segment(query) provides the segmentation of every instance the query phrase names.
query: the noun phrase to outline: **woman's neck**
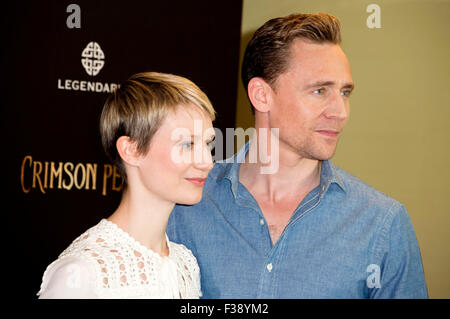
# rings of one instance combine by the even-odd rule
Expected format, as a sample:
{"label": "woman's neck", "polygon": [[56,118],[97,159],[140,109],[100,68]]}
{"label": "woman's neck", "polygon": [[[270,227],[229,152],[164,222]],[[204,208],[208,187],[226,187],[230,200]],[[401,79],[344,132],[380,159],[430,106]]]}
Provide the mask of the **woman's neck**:
{"label": "woman's neck", "polygon": [[166,229],[169,217],[175,203],[169,201],[165,201],[148,193],[139,195],[139,193],[129,189],[123,192],[121,203],[114,213],[107,219],[114,223],[133,237],[137,241],[148,248],[162,256],[168,256],[169,250],[166,240]]}

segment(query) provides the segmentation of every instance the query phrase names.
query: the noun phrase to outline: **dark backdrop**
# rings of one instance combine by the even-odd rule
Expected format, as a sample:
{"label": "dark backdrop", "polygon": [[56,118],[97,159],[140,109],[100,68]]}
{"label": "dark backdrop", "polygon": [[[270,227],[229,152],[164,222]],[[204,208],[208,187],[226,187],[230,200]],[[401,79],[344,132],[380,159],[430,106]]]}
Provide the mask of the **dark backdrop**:
{"label": "dark backdrop", "polygon": [[[114,182],[114,171],[103,152],[98,130],[99,117],[108,90],[137,72],[150,71],[173,73],[187,77],[196,83],[210,98],[219,116],[213,126],[223,130],[227,127],[234,127],[237,89],[240,32],[242,1],[173,0],[157,1],[55,1],[21,2],[3,11],[2,87],[3,139],[3,171],[7,178],[3,225],[6,229],[8,254],[6,266],[12,270],[10,289],[33,298],[38,291],[45,268],[81,233],[112,213],[120,199],[120,192]],[[82,66],[83,57],[90,64],[103,66],[96,75]],[[79,5],[79,20],[72,16],[75,12],[67,8],[72,3]],[[87,45],[95,41],[96,47],[91,51]],[[78,20],[81,28],[70,28]]]}

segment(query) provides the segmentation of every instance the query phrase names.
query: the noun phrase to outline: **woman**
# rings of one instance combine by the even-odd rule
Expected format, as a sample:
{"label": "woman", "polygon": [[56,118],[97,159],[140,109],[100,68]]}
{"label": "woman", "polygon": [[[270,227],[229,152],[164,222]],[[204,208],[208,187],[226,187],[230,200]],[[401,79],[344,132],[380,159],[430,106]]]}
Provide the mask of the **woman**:
{"label": "woman", "polygon": [[107,99],[101,115],[100,130],[104,149],[118,167],[124,179],[124,188],[120,205],[113,214],[79,236],[45,271],[39,296],[43,298],[197,298],[201,296],[199,267],[196,259],[185,246],[170,242],[166,234],[166,228],[171,211],[176,203],[192,205],[200,201],[205,180],[212,166],[211,150],[210,145],[214,137],[212,122],[216,116],[208,97],[192,82],[182,77],[161,73],[149,72],[134,75],[113,92]]}

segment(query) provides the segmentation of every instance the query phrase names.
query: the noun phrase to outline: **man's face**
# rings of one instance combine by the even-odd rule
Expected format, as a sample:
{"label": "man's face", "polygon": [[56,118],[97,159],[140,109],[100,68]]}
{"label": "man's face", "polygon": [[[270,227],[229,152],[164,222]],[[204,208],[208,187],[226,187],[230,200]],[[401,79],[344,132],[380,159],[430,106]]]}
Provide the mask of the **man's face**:
{"label": "man's face", "polygon": [[272,102],[269,119],[271,128],[279,128],[279,136],[280,148],[287,148],[292,150],[302,157],[318,160],[328,160],[334,155],[339,137],[348,119],[349,113],[349,102],[348,97],[353,88],[353,83],[349,63],[344,53],[339,45],[328,43],[319,44],[296,39],[291,45],[287,71],[280,75],[276,80],[273,87]]}

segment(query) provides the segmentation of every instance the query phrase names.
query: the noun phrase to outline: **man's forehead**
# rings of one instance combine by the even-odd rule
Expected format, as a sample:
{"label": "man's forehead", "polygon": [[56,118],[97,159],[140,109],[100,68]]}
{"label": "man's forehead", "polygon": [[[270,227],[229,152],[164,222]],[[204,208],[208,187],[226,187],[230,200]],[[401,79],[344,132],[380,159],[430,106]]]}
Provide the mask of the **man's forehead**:
{"label": "man's forehead", "polygon": [[350,66],[347,57],[339,45],[328,42],[318,43],[297,39],[291,46],[290,53],[288,60],[288,67],[286,68],[286,72],[297,72],[305,75],[309,72],[316,74],[317,76],[321,73],[335,72],[342,73],[348,73],[350,76]]}
{"label": "man's forehead", "polygon": [[290,49],[299,49],[308,51],[309,50],[315,50],[334,47],[340,48],[340,44],[331,42],[329,41],[323,41],[319,42],[304,38],[297,38],[293,40],[292,41],[290,45]]}
{"label": "man's forehead", "polygon": [[354,84],[352,80],[345,80],[345,79],[340,81],[322,80],[318,79],[320,80],[315,80],[307,83],[306,82],[303,88],[304,89],[306,89],[318,87],[324,87],[328,86],[331,87],[336,86],[340,87],[344,89],[348,89],[353,90],[354,88]]}

